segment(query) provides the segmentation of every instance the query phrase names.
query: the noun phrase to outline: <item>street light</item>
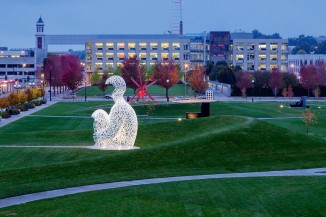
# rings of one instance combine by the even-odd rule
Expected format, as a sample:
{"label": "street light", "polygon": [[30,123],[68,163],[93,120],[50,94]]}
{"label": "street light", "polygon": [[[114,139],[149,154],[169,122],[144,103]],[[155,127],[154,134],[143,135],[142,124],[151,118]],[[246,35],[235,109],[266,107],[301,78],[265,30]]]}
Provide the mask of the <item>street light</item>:
{"label": "street light", "polygon": [[184,67],[185,71],[184,72],[184,77],[185,91],[185,99],[186,97],[186,75],[188,68],[188,64],[185,64]]}
{"label": "street light", "polygon": [[[167,102],[169,102],[168,92],[166,92]],[[168,85],[169,81],[169,80],[167,79],[166,81]]]}
{"label": "street light", "polygon": [[17,84],[15,84],[14,87],[16,90],[17,92],[17,96],[18,94],[18,90],[21,89],[21,85]]}
{"label": "street light", "polygon": [[252,102],[254,102],[254,82],[256,81],[252,80]]}
{"label": "street light", "polygon": [[35,83],[29,83],[29,87],[30,85],[33,89],[35,87]]}
{"label": "street light", "polygon": [[84,81],[85,87],[85,103],[87,100],[86,87],[86,80]]}

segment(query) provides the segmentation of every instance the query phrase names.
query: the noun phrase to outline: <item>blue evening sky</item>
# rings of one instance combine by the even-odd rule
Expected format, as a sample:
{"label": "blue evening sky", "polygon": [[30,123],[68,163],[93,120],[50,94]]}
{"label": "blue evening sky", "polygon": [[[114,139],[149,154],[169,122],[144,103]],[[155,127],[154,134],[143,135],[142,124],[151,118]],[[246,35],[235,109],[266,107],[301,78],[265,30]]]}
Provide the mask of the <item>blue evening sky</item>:
{"label": "blue evening sky", "polygon": [[[45,24],[45,34],[162,34],[168,31],[173,19],[171,0],[53,0],[0,0],[0,47],[5,46],[10,48],[29,47],[34,47],[35,24],[41,14]],[[236,28],[249,32],[256,29],[266,34],[271,34],[277,32],[284,38],[292,37],[301,34],[317,36],[326,35],[325,23],[326,19],[326,0],[183,0],[184,33],[196,33],[206,31],[220,31],[225,30],[233,32]]]}

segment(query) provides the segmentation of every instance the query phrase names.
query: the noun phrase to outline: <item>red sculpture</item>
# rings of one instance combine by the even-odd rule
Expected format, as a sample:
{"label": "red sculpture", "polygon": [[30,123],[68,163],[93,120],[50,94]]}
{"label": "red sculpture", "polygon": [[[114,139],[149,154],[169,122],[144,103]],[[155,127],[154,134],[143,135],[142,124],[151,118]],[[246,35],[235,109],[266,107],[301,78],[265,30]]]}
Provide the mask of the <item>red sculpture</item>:
{"label": "red sculpture", "polygon": [[157,103],[153,97],[147,92],[147,88],[151,86],[156,83],[156,80],[151,82],[149,85],[148,82],[153,78],[154,74],[154,73],[146,80],[144,84],[142,82],[140,70],[138,68],[138,73],[139,83],[133,78],[131,78],[131,79],[137,87],[136,92],[132,98],[130,100],[130,104],[137,95],[136,103],[138,103],[139,99],[142,98],[143,103],[146,104],[145,96],[147,96],[155,103]]}

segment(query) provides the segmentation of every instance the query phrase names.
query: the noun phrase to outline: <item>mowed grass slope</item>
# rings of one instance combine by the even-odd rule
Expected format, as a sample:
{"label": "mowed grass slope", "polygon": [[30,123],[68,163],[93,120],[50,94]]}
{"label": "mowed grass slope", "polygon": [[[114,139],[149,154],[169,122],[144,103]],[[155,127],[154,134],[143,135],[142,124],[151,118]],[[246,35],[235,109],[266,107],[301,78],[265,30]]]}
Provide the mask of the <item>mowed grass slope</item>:
{"label": "mowed grass slope", "polygon": [[[122,152],[98,152],[98,156],[93,156],[44,166],[44,162],[40,162],[40,165],[26,168],[2,170],[0,174],[0,198],[45,190],[89,184],[157,177],[202,174],[237,172],[260,171],[303,168],[322,167],[326,166],[326,146],[323,140],[301,134],[260,121],[252,121],[244,118],[228,117],[239,123],[238,128],[236,125],[228,130],[217,127],[213,130],[202,134],[177,138],[170,142],[162,142],[161,145],[153,144],[138,150]],[[215,117],[208,119],[201,119],[182,122],[193,127],[198,126],[199,122],[208,123],[216,121],[222,123],[224,117]],[[169,128],[171,134],[183,128],[175,124],[171,124]],[[164,123],[154,124],[150,128],[159,128]],[[152,137],[160,136],[164,139],[164,134],[160,135],[156,133]],[[88,152],[93,150],[84,150]]]}
{"label": "mowed grass slope", "polygon": [[189,216],[210,216],[214,217],[223,216],[313,216],[324,216],[326,209],[324,198],[326,197],[326,179],[323,177],[279,177],[275,178],[252,178],[211,180],[191,181],[141,186],[79,194],[75,195],[28,203],[23,205],[10,207],[0,210],[0,215],[7,216],[71,216],[114,216],[118,217],[131,216],[138,216],[142,217],[147,216],[178,217]]}

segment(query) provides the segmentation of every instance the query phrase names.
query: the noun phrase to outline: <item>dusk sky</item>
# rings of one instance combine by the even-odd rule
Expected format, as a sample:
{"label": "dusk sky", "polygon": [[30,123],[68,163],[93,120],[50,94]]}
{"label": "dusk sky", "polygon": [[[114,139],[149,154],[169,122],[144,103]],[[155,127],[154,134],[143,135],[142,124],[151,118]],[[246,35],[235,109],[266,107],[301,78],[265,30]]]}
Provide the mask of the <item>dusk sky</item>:
{"label": "dusk sky", "polygon": [[[0,37],[0,47],[5,46],[11,48],[25,48],[34,47],[35,24],[40,15],[45,23],[45,34],[163,34],[169,30],[169,26],[173,22],[171,0],[71,0],[1,0],[0,24],[1,28]],[[183,0],[183,7],[184,33],[196,33],[206,31],[233,31],[237,28],[250,33],[254,28],[266,34],[271,34],[277,32],[284,38],[292,37],[301,34],[317,36],[326,35],[325,23],[326,17],[325,9],[326,5],[326,0],[217,0]]]}

